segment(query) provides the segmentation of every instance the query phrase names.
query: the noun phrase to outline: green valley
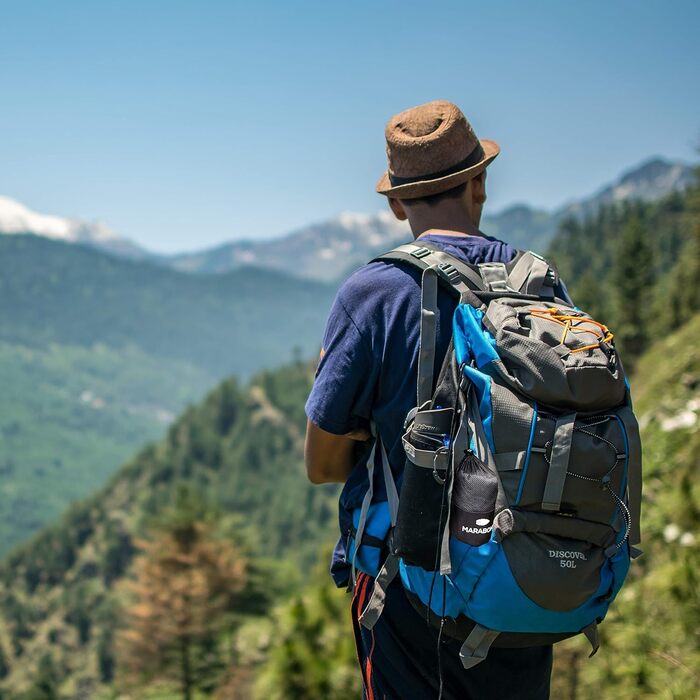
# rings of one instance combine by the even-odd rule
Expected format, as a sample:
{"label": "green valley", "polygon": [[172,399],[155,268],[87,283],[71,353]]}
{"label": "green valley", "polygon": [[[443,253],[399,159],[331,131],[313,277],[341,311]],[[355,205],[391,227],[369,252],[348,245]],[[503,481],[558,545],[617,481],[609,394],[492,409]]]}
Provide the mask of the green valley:
{"label": "green valley", "polygon": [[[249,268],[222,275],[197,276],[165,269],[159,266],[119,259],[91,249],[30,236],[0,236],[0,490],[0,555],[56,517],[74,500],[94,492],[141,444],[161,436],[172,418],[230,373],[245,378],[261,368],[289,361],[294,353],[314,356],[320,343],[324,317],[334,292],[333,287]],[[295,351],[288,340],[294,337]]]}

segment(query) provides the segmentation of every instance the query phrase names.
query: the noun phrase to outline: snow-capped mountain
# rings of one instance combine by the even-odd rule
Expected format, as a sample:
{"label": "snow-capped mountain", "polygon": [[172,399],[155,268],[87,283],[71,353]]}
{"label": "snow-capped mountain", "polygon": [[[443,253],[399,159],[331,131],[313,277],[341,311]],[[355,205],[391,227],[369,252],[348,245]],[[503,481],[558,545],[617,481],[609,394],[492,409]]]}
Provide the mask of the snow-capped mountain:
{"label": "snow-capped mountain", "polygon": [[37,213],[21,203],[11,198],[0,196],[0,234],[33,234],[70,243],[78,243],[102,249],[113,254],[131,258],[142,258],[148,254],[133,242],[114,233],[105,225],[99,222],[91,222],[75,219]]}
{"label": "snow-capped mountain", "polygon": [[[147,251],[125,238],[119,237],[103,224],[40,214],[9,198],[0,197],[0,233],[31,233],[74,243],[86,244],[123,257],[148,259],[180,270],[199,273],[220,273],[247,266],[253,266],[283,271],[300,277],[322,281],[335,280],[383,251],[411,238],[407,224],[397,221],[388,210],[376,214],[344,213],[332,219],[310,225],[278,238],[263,240],[237,240],[197,252],[171,255],[158,255]],[[604,186],[592,195],[568,203],[553,211],[535,209],[526,204],[513,205],[496,214],[486,215],[482,221],[482,231],[506,240],[517,247],[545,251],[560,222],[568,216],[585,217],[594,214],[601,205],[632,199],[653,200],[686,188],[695,180],[695,168],[682,163],[653,158],[627,171],[614,183]]]}
{"label": "snow-capped mountain", "polygon": [[333,219],[308,226],[279,238],[262,241],[236,241],[196,253],[173,256],[170,261],[173,266],[181,270],[200,272],[221,272],[247,265],[282,270],[297,276],[328,281],[336,279],[355,265],[365,262],[375,254],[400,242],[412,240],[407,223],[397,221],[389,211],[372,215],[356,213],[343,213]]}
{"label": "snow-capped mountain", "polygon": [[[407,225],[397,221],[388,210],[374,215],[346,213],[336,218],[309,226],[277,239],[262,241],[236,241],[203,251],[170,257],[170,262],[175,268],[196,272],[221,272],[248,265],[284,270],[300,276],[321,280],[333,280],[400,242],[412,240]],[[535,209],[525,204],[513,205],[494,215],[485,215],[481,229],[487,234],[502,238],[517,247],[545,251],[560,222],[568,216],[589,216],[604,204],[630,199],[654,200],[687,187],[694,181],[694,169],[685,164],[654,158],[624,173],[615,183],[605,186],[592,195],[565,205],[553,211]]]}

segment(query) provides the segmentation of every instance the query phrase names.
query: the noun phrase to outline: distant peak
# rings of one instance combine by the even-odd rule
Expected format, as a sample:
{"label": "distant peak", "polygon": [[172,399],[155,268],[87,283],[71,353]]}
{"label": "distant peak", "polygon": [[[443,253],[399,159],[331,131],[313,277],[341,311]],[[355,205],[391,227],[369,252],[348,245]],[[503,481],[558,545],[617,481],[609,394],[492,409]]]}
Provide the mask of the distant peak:
{"label": "distant peak", "polygon": [[661,157],[657,156],[644,161],[635,167],[625,171],[620,177],[618,182],[621,184],[626,184],[632,181],[642,181],[655,179],[673,174],[681,177],[686,173],[692,171],[691,167],[681,162],[675,161],[670,161]]}
{"label": "distant peak", "polygon": [[340,225],[347,228],[352,228],[358,226],[366,226],[371,220],[372,216],[365,213],[351,212],[345,211],[347,212],[341,212],[336,218],[336,222]]}
{"label": "distant peak", "polygon": [[106,225],[98,221],[91,221],[38,213],[16,200],[5,196],[0,196],[0,234],[32,234],[66,242],[87,244],[129,257],[143,257],[144,251],[130,241],[117,235]]}
{"label": "distant peak", "polygon": [[0,233],[15,234],[28,232],[52,238],[69,241],[77,240],[75,234],[72,230],[69,220],[58,216],[38,214],[16,200],[6,197],[0,196]]}

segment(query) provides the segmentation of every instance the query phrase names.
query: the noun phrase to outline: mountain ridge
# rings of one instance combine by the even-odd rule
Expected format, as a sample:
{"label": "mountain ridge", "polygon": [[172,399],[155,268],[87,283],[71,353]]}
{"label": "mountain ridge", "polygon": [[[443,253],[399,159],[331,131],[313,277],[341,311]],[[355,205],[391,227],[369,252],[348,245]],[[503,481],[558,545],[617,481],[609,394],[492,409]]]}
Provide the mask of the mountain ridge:
{"label": "mountain ridge", "polygon": [[[31,233],[95,247],[116,256],[145,260],[182,271],[202,274],[221,273],[252,265],[292,274],[303,278],[329,282],[342,278],[350,270],[385,250],[411,238],[407,224],[396,220],[388,210],[373,214],[344,212],[333,218],[304,226],[282,235],[262,240],[248,238],[224,242],[205,249],[172,254],[163,254],[147,250],[130,240],[116,235],[101,223],[37,214],[18,202],[0,196],[0,233]],[[569,201],[551,210],[516,202],[493,214],[485,214],[482,223],[483,233],[507,240],[516,247],[545,251],[561,221],[571,217],[582,219],[594,215],[602,205],[633,199],[649,201],[686,188],[695,181],[694,167],[683,162],[655,156],[627,169],[612,183],[604,184],[590,195]]]}
{"label": "mountain ridge", "polygon": [[[408,225],[395,219],[389,210],[371,215],[347,212],[333,219],[310,225],[280,237],[263,241],[234,241],[201,251],[170,256],[169,263],[174,267],[200,273],[222,271],[254,262],[278,270],[291,270],[290,260],[294,260],[294,273],[301,277],[329,281],[339,280],[349,271],[389,248],[412,239]],[[654,157],[624,171],[616,181],[602,186],[591,195],[565,204],[551,211],[517,202],[494,214],[484,214],[481,228],[485,234],[506,240],[516,247],[544,252],[561,222],[569,217],[584,218],[595,214],[602,205],[631,199],[656,200],[672,192],[683,190],[695,182],[694,168],[684,163]]]}

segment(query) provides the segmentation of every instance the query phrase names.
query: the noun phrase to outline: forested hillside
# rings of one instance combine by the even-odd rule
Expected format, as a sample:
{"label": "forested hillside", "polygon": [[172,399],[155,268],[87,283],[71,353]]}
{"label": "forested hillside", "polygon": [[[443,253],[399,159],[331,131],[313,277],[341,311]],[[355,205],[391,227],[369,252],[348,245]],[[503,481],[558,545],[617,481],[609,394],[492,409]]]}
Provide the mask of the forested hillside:
{"label": "forested hillside", "polygon": [[575,302],[614,329],[618,346],[634,359],[655,341],[681,326],[700,306],[700,188],[696,185],[682,194],[674,194],[656,203],[634,202],[602,207],[595,216],[581,222],[570,218],[562,224],[550,248],[549,255],[556,263]]}
{"label": "forested hillside", "polygon": [[[39,669],[62,694],[50,697],[93,698],[100,680],[110,682],[116,677],[114,628],[122,623],[119,603],[124,594],[119,584],[130,570],[141,539],[161,530],[158,524],[166,512],[178,509],[182,494],[198,503],[202,522],[214,522],[218,536],[236,542],[242,558],[248,562],[247,596],[235,602],[233,613],[265,610],[268,600],[298,585],[304,576],[302,572],[315,560],[320,543],[332,535],[335,516],[335,488],[311,488],[304,475],[301,458],[304,421],[303,402],[311,381],[311,369],[300,363],[273,373],[261,374],[244,388],[234,380],[225,381],[198,406],[190,409],[169,429],[166,439],[143,450],[117,474],[108,486],[89,500],[75,505],[58,524],[46,530],[6,559],[0,573],[0,686],[14,698],[21,689],[31,690]],[[162,580],[163,590],[168,590],[169,580]]]}
{"label": "forested hillside", "polygon": [[[127,625],[131,593],[122,584],[142,546],[140,538],[157,539],[163,515],[177,508],[183,491],[200,504],[199,523],[215,523],[219,537],[235,546],[246,572],[239,584],[232,578],[233,595],[207,653],[219,660],[199,670],[203,697],[231,698],[233,686],[245,697],[307,699],[322,697],[344,700],[359,682],[351,642],[346,595],[331,586],[319,548],[335,532],[335,490],[307,486],[302,472],[300,446],[303,398],[311,382],[311,371],[302,365],[259,376],[246,390],[228,380],[200,406],[189,411],[173,426],[164,442],[142,451],[99,495],[73,508],[60,524],[44,532],[7,561],[2,571],[0,649],[2,684],[7,698],[109,698],[108,687],[119,688],[118,698],[178,698],[172,668],[161,683],[146,682],[135,695],[123,676],[132,676],[128,660],[119,649],[120,629]],[[697,636],[700,620],[697,573],[700,568],[700,494],[697,478],[700,431],[700,315],[658,344],[639,359],[633,391],[642,426],[645,449],[645,491],[643,513],[644,556],[634,564],[630,580],[602,628],[603,647],[591,661],[585,639],[558,645],[553,697],[617,699],[667,697],[682,700],[693,696],[700,668]],[[38,684],[56,689],[54,695],[35,695]],[[317,574],[307,576],[313,561]]]}
{"label": "forested hillside", "polygon": [[223,275],[199,276],[176,272],[154,265],[118,259],[92,249],[31,236],[0,236],[0,532],[0,555],[63,512],[70,503],[102,486],[113,471],[147,441],[159,438],[176,415],[231,373],[244,379],[257,370],[291,361],[293,353],[316,356],[333,287],[249,268]]}

